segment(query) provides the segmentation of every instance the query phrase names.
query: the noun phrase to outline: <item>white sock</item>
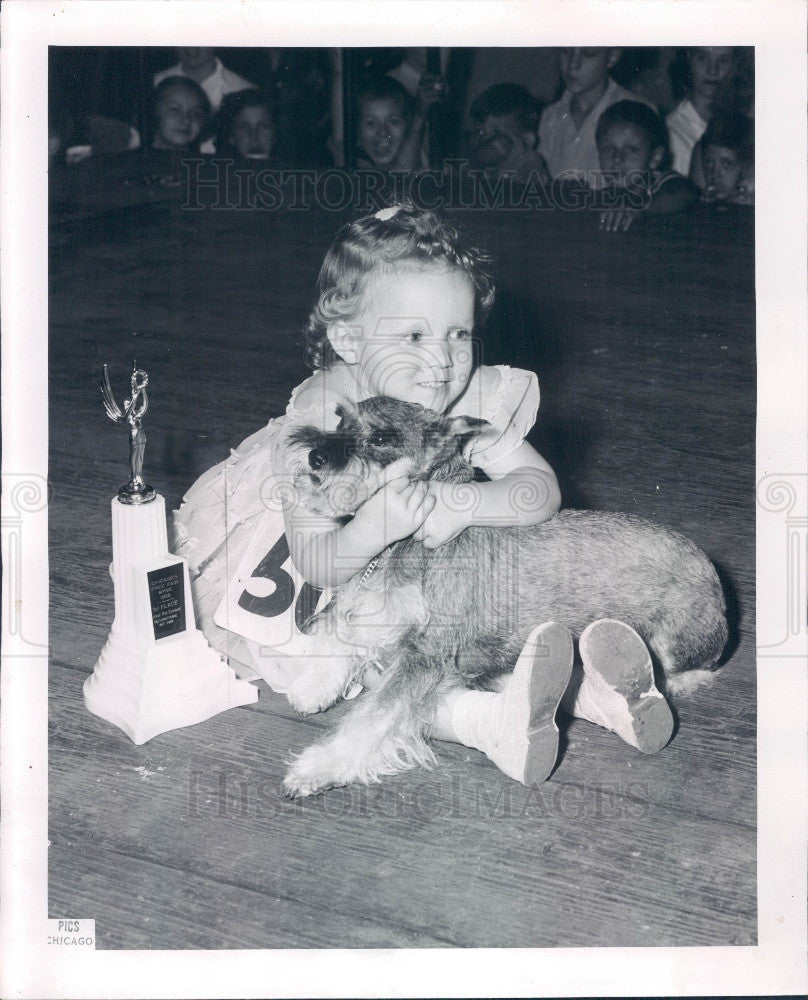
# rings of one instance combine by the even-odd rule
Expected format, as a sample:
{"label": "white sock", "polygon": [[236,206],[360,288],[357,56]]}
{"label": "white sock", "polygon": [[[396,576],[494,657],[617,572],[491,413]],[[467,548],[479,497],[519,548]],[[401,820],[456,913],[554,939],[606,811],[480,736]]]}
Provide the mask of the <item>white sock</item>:
{"label": "white sock", "polygon": [[572,641],[567,630],[550,622],[533,630],[512,672],[499,692],[461,691],[451,693],[448,713],[439,713],[437,719],[449,728],[458,742],[482,751],[508,776],[523,783],[537,784],[548,776],[554,765],[558,747],[558,731],[554,721],[555,711],[568,682],[572,659]]}

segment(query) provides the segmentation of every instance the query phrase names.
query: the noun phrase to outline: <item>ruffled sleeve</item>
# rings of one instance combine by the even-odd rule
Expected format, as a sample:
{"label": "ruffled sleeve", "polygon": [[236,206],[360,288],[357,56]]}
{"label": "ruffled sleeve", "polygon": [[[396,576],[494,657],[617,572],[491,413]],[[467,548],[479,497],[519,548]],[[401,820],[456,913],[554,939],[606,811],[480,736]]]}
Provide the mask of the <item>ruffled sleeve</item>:
{"label": "ruffled sleeve", "polygon": [[[535,423],[540,399],[538,380],[535,373],[502,365],[478,369],[469,387],[471,393],[470,406],[463,407],[461,412],[484,418],[491,425],[469,444],[466,457],[473,465],[484,470],[504,459],[522,444]],[[479,375],[479,385],[474,384]]]}
{"label": "ruffled sleeve", "polygon": [[286,410],[286,417],[289,425],[311,424],[323,430],[331,431],[337,427],[340,418],[336,411],[339,405],[347,401],[345,394],[322,372],[317,372],[298,386],[293,392]]}

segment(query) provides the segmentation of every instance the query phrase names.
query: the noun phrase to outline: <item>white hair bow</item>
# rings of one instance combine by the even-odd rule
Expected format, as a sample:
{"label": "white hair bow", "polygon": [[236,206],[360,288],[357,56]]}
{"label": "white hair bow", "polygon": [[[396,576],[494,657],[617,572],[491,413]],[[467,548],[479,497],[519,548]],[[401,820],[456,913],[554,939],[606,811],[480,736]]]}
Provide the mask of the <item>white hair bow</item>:
{"label": "white hair bow", "polygon": [[400,210],[402,206],[398,205],[386,207],[375,213],[373,217],[381,221],[387,221],[396,215]]}

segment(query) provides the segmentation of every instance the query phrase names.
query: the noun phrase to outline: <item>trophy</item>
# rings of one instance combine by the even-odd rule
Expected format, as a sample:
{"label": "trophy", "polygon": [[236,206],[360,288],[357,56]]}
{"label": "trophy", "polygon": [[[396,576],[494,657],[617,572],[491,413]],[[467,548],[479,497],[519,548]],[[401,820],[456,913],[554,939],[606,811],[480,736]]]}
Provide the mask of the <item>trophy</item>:
{"label": "trophy", "polygon": [[92,673],[83,686],[86,709],[122,729],[136,745],[144,743],[163,732],[199,723],[227,709],[256,702],[259,692],[249,681],[238,679],[224,656],[212,649],[200,630],[196,628],[187,563],[168,551],[164,498],[142,479],[146,437],[141,423],[148,408],[148,375],[135,365],[130,380],[131,391],[121,410],[114,399],[105,364],[101,393],[108,418],[128,431],[131,479],[111,500],[113,556],[110,572],[114,583],[115,613],[111,631]]}

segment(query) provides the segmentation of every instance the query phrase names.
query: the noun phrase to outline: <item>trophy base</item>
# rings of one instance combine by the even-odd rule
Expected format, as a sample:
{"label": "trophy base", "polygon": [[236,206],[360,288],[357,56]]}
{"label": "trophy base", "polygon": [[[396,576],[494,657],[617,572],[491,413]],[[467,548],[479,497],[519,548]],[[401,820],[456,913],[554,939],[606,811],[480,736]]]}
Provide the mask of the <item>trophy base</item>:
{"label": "trophy base", "polygon": [[160,733],[200,723],[223,711],[258,701],[258,689],[247,681],[238,679],[224,657],[213,649],[196,626],[187,563],[168,551],[164,498],[155,493],[153,503],[122,503],[119,496],[111,500],[113,555],[112,574],[115,592],[115,620],[92,675],[83,685],[86,709],[123,730],[135,744],[142,744]]}
{"label": "trophy base", "polygon": [[133,647],[131,639],[125,640],[112,633],[104,647],[92,675],[84,682],[84,704],[89,711],[121,729],[138,746],[165,732],[198,724],[225,710],[253,703],[258,699],[258,689],[246,680],[239,680],[224,658],[209,646],[202,633],[195,629],[148,646]]}
{"label": "trophy base", "polygon": [[135,505],[153,502],[157,496],[156,490],[148,484],[144,484],[141,486],[132,486],[130,484],[122,487],[118,492],[117,498],[121,503],[129,505]]}

